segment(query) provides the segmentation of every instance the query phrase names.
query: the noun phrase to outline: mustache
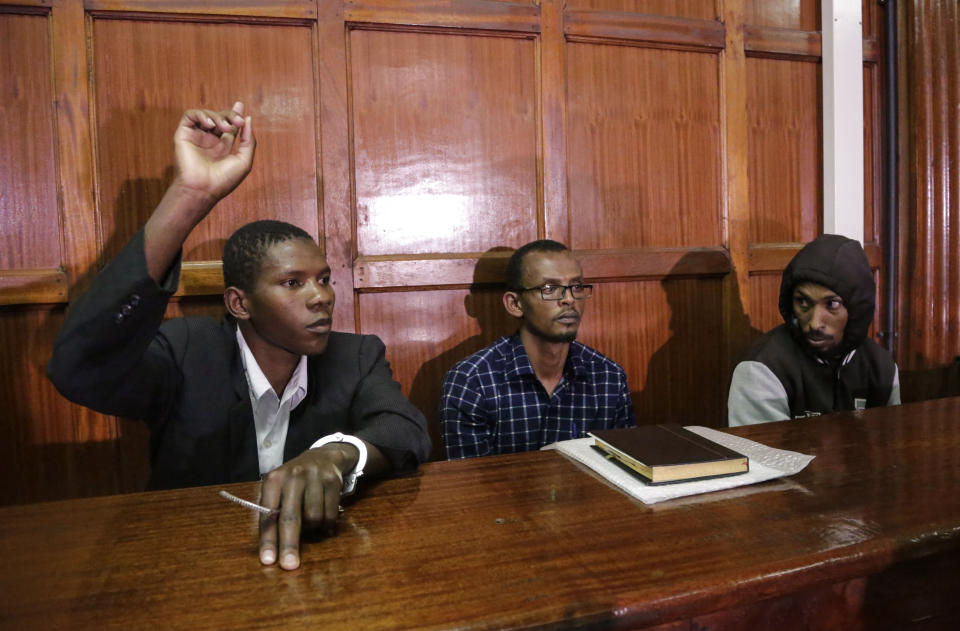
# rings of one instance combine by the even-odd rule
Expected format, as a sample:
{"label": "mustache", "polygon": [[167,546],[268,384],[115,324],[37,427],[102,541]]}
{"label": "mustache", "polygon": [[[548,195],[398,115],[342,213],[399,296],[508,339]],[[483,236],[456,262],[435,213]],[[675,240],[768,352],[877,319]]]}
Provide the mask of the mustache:
{"label": "mustache", "polygon": [[805,334],[806,339],[813,341],[821,341],[832,340],[835,338],[831,335],[812,331]]}

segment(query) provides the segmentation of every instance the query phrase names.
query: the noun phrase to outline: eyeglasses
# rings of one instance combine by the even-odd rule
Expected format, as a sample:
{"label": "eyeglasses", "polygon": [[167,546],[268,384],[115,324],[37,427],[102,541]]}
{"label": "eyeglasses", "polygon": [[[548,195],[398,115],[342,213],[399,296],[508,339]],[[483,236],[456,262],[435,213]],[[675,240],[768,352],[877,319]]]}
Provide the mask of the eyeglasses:
{"label": "eyeglasses", "polygon": [[539,290],[543,300],[552,301],[557,301],[562,300],[568,289],[574,299],[580,300],[592,297],[593,284],[576,283],[571,285],[547,284],[541,286],[528,288],[522,288],[522,291],[530,291]]}

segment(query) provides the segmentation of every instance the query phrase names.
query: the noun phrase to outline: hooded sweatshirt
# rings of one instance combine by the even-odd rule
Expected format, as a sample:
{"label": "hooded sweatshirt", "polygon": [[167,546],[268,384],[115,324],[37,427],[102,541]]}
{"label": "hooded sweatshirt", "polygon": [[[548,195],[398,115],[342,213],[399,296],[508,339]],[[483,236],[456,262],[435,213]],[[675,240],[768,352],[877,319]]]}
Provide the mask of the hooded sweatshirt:
{"label": "hooded sweatshirt", "polygon": [[[802,248],[784,270],[780,288],[779,307],[784,323],[758,339],[735,368],[728,397],[728,422],[732,426],[813,416],[840,411],[900,404],[898,370],[890,354],[867,336],[875,311],[875,284],[866,255],[858,242],[839,235],[822,235]],[[825,286],[841,297],[848,313],[848,320],[841,342],[829,357],[818,357],[805,343],[793,312],[793,293],[796,285],[810,281]]]}

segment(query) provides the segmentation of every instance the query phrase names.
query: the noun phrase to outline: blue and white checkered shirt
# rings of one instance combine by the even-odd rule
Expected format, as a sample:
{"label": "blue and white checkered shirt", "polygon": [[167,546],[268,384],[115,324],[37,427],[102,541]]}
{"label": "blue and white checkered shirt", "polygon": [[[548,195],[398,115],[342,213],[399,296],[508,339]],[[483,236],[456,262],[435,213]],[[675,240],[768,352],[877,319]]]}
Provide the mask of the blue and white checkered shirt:
{"label": "blue and white checkered shirt", "polygon": [[518,335],[503,338],[457,363],[446,373],[442,388],[441,410],[447,457],[451,459],[535,450],[556,441],[582,437],[591,430],[637,425],[625,372],[620,366],[596,351],[578,342],[571,343],[562,378],[550,397],[537,378]]}

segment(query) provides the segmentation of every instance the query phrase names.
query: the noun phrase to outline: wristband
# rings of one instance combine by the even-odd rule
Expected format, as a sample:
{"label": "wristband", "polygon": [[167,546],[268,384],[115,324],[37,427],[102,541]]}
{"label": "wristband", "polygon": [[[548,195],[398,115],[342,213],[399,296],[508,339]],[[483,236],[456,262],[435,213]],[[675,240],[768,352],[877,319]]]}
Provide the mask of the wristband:
{"label": "wristband", "polygon": [[314,449],[331,443],[342,442],[351,444],[355,446],[359,452],[359,458],[355,467],[350,471],[343,474],[343,487],[341,493],[342,496],[352,495],[356,489],[357,479],[363,475],[363,471],[367,460],[367,449],[363,441],[354,436],[337,432],[321,438],[311,445],[310,449]]}

